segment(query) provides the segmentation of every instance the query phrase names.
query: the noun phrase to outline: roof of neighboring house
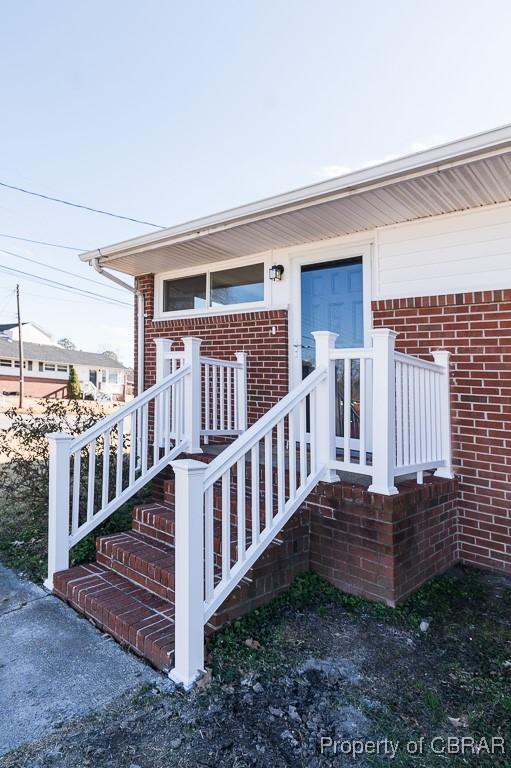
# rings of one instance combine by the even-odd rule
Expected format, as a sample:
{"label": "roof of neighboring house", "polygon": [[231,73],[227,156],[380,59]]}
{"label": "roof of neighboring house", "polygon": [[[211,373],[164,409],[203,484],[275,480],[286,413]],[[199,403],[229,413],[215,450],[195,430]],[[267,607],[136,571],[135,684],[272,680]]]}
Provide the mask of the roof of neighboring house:
{"label": "roof of neighboring house", "polygon": [[[23,346],[25,359],[32,360],[55,363],[93,366],[99,368],[123,369],[127,368],[122,363],[112,358],[105,354],[88,352],[80,350],[69,350],[59,346],[53,345],[46,345],[27,342],[24,342]],[[18,347],[17,343],[6,339],[0,338],[0,357],[18,359]]]}
{"label": "roof of neighboring house", "polygon": [[91,263],[98,258],[101,265],[132,275],[138,275],[195,266],[368,230],[446,213],[511,201],[511,124],[498,128],[330,179],[282,194],[136,238],[81,254],[80,258]]}
{"label": "roof of neighboring house", "polygon": [[0,324],[0,333],[4,332],[13,328],[17,326],[17,323],[6,323],[4,324]]}

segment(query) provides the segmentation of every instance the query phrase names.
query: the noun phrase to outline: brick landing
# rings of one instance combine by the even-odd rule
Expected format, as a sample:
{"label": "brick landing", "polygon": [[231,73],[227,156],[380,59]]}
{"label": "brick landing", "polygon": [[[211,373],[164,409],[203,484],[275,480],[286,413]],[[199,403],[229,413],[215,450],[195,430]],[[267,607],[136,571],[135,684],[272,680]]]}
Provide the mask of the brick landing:
{"label": "brick landing", "polygon": [[[399,496],[386,497],[370,493],[364,488],[344,483],[330,484],[320,483],[213,617],[206,629],[211,632],[223,624],[268,602],[286,589],[297,575],[312,569],[336,586],[348,592],[395,605],[433,576],[447,569],[459,559],[456,543],[457,481],[428,477],[422,486],[409,482],[398,484]],[[172,668],[174,643],[174,508],[173,479],[164,479],[162,485],[162,500],[133,509],[132,532],[97,538],[97,562],[75,567],[55,575],[55,593],[113,637],[162,671]],[[215,537],[215,551],[220,552],[220,540]],[[237,541],[234,529],[230,540]]]}

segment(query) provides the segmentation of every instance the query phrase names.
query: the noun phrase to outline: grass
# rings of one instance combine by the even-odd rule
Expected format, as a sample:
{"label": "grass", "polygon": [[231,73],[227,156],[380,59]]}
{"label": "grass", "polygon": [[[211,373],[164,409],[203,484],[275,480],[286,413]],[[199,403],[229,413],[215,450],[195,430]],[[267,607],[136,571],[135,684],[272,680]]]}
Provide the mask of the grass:
{"label": "grass", "polygon": [[[42,582],[46,576],[47,566],[47,538],[48,514],[46,506],[38,505],[28,501],[12,503],[9,499],[0,499],[0,562],[36,582]],[[124,531],[131,529],[131,511],[133,506],[144,501],[146,494],[138,494],[109,517],[107,521],[81,540],[70,552],[70,563],[73,565],[94,560],[95,550],[95,537]]]}

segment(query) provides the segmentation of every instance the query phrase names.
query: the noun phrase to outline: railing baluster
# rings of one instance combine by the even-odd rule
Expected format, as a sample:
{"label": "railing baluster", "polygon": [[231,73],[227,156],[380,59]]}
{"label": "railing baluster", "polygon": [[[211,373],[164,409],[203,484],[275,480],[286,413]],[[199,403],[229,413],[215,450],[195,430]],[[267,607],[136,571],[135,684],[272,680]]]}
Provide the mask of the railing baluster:
{"label": "railing baluster", "polygon": [[304,397],[300,402],[299,407],[299,454],[300,476],[300,480],[299,487],[301,487],[305,484],[307,473],[307,454],[306,431],[306,401]]}
{"label": "railing baluster", "polygon": [[295,428],[295,408],[289,413],[288,422],[289,454],[289,466],[288,470],[289,480],[289,499],[294,499],[296,492],[297,483],[296,480],[296,451]]}
{"label": "railing baluster", "polygon": [[120,495],[123,489],[123,451],[124,435],[123,420],[120,420],[117,424],[117,438],[118,442],[117,446],[116,467],[116,496]]}
{"label": "railing baluster", "polygon": [[89,444],[88,478],[87,509],[87,522],[91,521],[94,513],[95,481],[96,448],[96,439],[93,439]]}
{"label": "railing baluster", "polygon": [[245,478],[245,455],[237,463],[237,550],[237,560],[242,562],[245,558],[246,548],[246,501]]}
{"label": "railing baluster", "polygon": [[260,529],[260,511],[259,507],[260,503],[259,480],[259,442],[251,449],[251,504],[252,526],[252,545],[259,543]]}
{"label": "railing baluster", "polygon": [[210,399],[211,395],[210,390],[210,368],[209,364],[205,364],[204,369],[204,397],[205,403],[204,407],[205,417],[205,430],[210,430]]}
{"label": "railing baluster", "polygon": [[135,479],[136,456],[137,434],[137,411],[131,414],[131,430],[130,437],[129,460],[129,485],[132,485]]}
{"label": "railing baluster", "polygon": [[73,475],[72,498],[72,534],[78,529],[79,523],[80,491],[81,479],[80,475],[81,471],[81,450],[77,450],[73,457]]}
{"label": "railing baluster", "polygon": [[164,401],[164,455],[168,455],[170,451],[170,431],[171,427],[170,418],[170,389],[168,389],[163,393]]}
{"label": "railing baluster", "polygon": [[142,428],[141,453],[141,470],[143,476],[147,470],[148,454],[148,405],[147,403],[143,406],[141,414]]}
{"label": "railing baluster", "polygon": [[264,438],[264,465],[265,499],[265,528],[268,529],[270,528],[273,516],[273,484],[272,480],[273,476],[272,436],[272,432],[268,432]]}
{"label": "railing baluster", "polygon": [[285,469],[284,465],[285,461],[284,434],[284,418],[277,425],[277,507],[277,514],[281,514],[284,512],[285,502]]}
{"label": "railing baluster", "polygon": [[230,539],[231,527],[230,480],[230,468],[222,476],[222,500],[221,504],[222,528],[222,541],[221,545],[222,561],[222,581],[227,581],[230,573],[231,545]]}
{"label": "railing baluster", "polygon": [[110,464],[110,432],[108,429],[103,436],[103,458],[102,481],[102,496],[101,505],[103,509],[107,505],[109,496],[109,486]]}
{"label": "railing baluster", "polygon": [[421,454],[420,423],[420,379],[419,375],[420,369],[414,368],[413,370],[414,386],[414,463],[421,463]]}
{"label": "railing baluster", "polygon": [[410,430],[411,426],[410,421],[409,385],[409,366],[405,364],[402,367],[402,409],[403,431],[403,462],[405,465],[410,463]]}
{"label": "railing baluster", "polygon": [[218,367],[214,364],[212,367],[212,402],[213,420],[212,429],[217,431],[218,427],[218,416],[217,401],[218,397],[217,376]]}
{"label": "railing baluster", "polygon": [[403,463],[403,391],[402,382],[403,366],[398,360],[395,365],[396,389],[396,465],[400,467]]}
{"label": "railing baluster", "polygon": [[209,486],[205,493],[205,585],[205,594],[206,600],[212,600],[214,588],[214,527],[213,504],[213,486]]}
{"label": "railing baluster", "polygon": [[154,420],[153,449],[153,466],[158,462],[159,456],[160,438],[161,426],[160,422],[161,410],[161,404],[160,393],[154,398]]}
{"label": "railing baluster", "polygon": [[231,399],[232,397],[232,368],[226,368],[227,390],[227,406],[226,425],[226,429],[230,431],[232,428],[232,403]]}
{"label": "railing baluster", "polygon": [[224,385],[224,371],[223,367],[219,366],[218,372],[219,378],[219,393],[220,405],[219,403],[220,430],[224,429],[225,400]]}
{"label": "railing baluster", "polygon": [[365,358],[361,357],[359,363],[359,463],[361,467],[366,467],[366,362]]}
{"label": "railing baluster", "polygon": [[344,391],[343,395],[344,401],[344,406],[343,410],[344,422],[343,428],[344,436],[344,461],[351,464],[351,360],[345,357],[344,362]]}

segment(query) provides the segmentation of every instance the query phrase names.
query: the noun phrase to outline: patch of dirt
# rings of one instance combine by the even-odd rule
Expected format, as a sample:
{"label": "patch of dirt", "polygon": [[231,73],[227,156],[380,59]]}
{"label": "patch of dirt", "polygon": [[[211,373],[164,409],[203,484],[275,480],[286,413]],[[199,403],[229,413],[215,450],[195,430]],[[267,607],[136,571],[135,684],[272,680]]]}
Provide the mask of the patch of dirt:
{"label": "patch of dirt", "polygon": [[[73,768],[89,766],[96,768],[230,767],[305,766],[312,768],[344,765],[428,768],[475,765],[509,768],[511,759],[511,586],[508,580],[471,570],[460,570],[434,580],[397,611],[339,594],[326,586],[322,592],[316,576],[310,589],[291,589],[289,597],[236,623],[216,636],[208,660],[213,667],[212,682],[185,695],[162,677],[161,686],[142,689],[117,703],[111,711],[63,726],[43,741],[25,747],[0,760],[1,768]],[[474,739],[474,745],[491,748],[491,737],[504,740],[493,744],[494,753],[461,751],[461,737]],[[314,595],[307,606],[296,600],[296,593]],[[447,753],[449,737],[458,742],[458,752]],[[410,744],[416,744],[417,754],[410,754]],[[419,628],[422,621],[430,624],[424,632]]]}

